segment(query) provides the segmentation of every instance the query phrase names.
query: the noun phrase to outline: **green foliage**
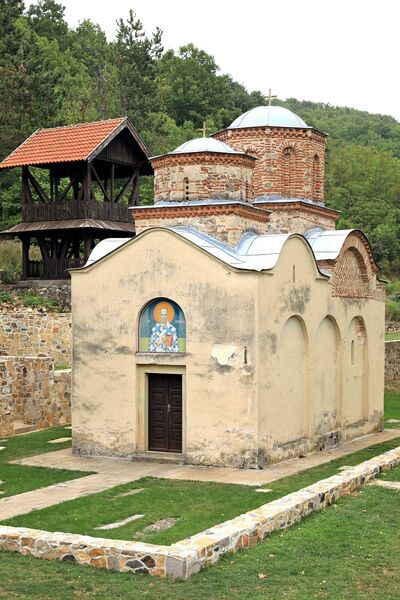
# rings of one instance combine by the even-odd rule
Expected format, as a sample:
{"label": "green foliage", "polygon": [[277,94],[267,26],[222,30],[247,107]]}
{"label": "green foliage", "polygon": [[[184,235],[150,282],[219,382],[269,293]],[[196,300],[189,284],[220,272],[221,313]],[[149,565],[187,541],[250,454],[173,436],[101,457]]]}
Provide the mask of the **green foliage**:
{"label": "green foliage", "polygon": [[3,272],[2,278],[4,283],[12,283],[19,279],[21,272],[21,246],[20,242],[13,241],[9,240],[0,242],[0,268]]}
{"label": "green foliage", "polygon": [[12,299],[12,294],[9,292],[0,292],[0,303],[7,303],[11,301]]}
{"label": "green foliage", "polygon": [[[115,40],[108,41],[100,26],[87,19],[71,29],[65,20],[63,6],[55,0],[40,0],[25,9],[21,0],[0,0],[0,158],[4,157],[38,127],[47,127],[126,115],[130,117],[154,155],[169,151],[183,142],[200,135],[199,130],[204,121],[210,133],[227,126],[237,115],[266,102],[259,90],[250,92],[228,75],[221,72],[213,56],[189,43],[177,50],[163,50],[161,29],[148,36],[140,19],[131,9],[125,19],[118,19]],[[400,124],[390,116],[372,114],[345,107],[335,107],[328,104],[289,99],[275,102],[294,111],[310,125],[328,133],[326,169],[326,203],[342,212],[338,227],[358,227],[367,234],[381,269],[390,277],[400,276]],[[16,169],[0,173],[0,230],[9,227],[20,221],[20,172]],[[140,204],[150,204],[153,197],[152,178],[143,178],[140,190]]]}
{"label": "green foliage", "polygon": [[27,307],[37,308],[39,307],[43,307],[47,309],[56,309],[61,308],[57,300],[45,297],[39,294],[35,294],[31,292],[25,292],[20,294],[20,298],[23,305]]}
{"label": "green foliage", "polygon": [[387,301],[386,299],[386,304],[385,317],[387,321],[400,321],[400,303],[397,302],[389,299]]}

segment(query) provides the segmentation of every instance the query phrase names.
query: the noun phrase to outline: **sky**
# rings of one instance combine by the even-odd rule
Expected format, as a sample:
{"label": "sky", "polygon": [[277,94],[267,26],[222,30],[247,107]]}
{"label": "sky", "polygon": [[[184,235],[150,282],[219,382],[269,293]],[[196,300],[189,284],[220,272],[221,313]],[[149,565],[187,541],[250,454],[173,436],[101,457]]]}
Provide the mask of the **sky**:
{"label": "sky", "polygon": [[[181,46],[190,42],[213,55],[222,72],[227,74],[250,90],[260,90],[267,94],[269,89],[281,99],[293,97],[299,100],[318,101],[340,106],[347,106],[374,113],[388,114],[400,121],[399,36],[400,4],[397,0],[244,0],[235,3],[231,0],[202,0],[198,2],[178,0],[115,0],[103,3],[99,0],[57,0],[66,7],[65,17],[71,27],[75,27],[81,21],[88,18],[100,25],[110,39],[114,38],[117,18],[127,18],[129,9],[133,9],[149,35],[158,25],[163,31],[163,46],[177,50]],[[26,0],[27,5],[37,2]]]}

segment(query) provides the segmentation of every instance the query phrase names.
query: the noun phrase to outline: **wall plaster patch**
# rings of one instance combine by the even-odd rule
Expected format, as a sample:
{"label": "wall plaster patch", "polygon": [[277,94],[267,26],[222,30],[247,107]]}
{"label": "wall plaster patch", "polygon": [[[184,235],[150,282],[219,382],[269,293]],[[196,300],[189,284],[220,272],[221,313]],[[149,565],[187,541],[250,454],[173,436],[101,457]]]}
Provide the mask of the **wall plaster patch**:
{"label": "wall plaster patch", "polygon": [[227,366],[231,363],[229,361],[233,358],[237,350],[237,346],[229,345],[218,344],[214,344],[212,350],[211,356],[215,359],[220,366]]}
{"label": "wall plaster patch", "polygon": [[99,538],[74,534],[44,531],[20,527],[0,526],[0,550],[15,551],[27,556],[39,557],[44,559],[74,562],[117,571],[135,573],[146,573],[158,577],[187,578],[200,571],[202,567],[216,563],[223,555],[251,546],[268,537],[274,532],[285,530],[311,513],[322,509],[332,504],[341,497],[352,494],[381,473],[400,465],[400,446],[394,449],[293,493],[287,495],[169,546],[160,546],[141,542]]}

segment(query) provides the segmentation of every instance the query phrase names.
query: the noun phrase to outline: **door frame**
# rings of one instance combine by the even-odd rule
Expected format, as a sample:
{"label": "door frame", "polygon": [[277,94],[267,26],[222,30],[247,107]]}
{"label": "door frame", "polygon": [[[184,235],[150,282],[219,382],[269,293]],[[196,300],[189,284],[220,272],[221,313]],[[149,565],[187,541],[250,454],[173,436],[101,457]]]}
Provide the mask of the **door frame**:
{"label": "door frame", "polygon": [[[169,365],[137,365],[137,413],[136,417],[137,429],[137,452],[142,453],[157,454],[161,453],[170,456],[176,454],[181,456],[186,454],[186,441],[187,437],[186,432],[187,415],[186,404],[186,370],[185,366]],[[182,379],[182,452],[159,451],[149,450],[149,374],[181,375]]]}

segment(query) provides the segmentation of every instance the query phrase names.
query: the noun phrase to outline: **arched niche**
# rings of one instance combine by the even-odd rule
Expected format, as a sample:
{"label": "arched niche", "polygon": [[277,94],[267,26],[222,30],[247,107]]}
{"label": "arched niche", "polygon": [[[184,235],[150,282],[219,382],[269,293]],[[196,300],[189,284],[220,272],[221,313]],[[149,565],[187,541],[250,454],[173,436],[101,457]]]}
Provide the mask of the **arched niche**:
{"label": "arched niche", "polygon": [[281,160],[282,164],[282,194],[288,197],[295,195],[294,185],[295,187],[296,163],[296,154],[294,146],[288,146],[284,148],[283,147]]}
{"label": "arched niche", "polygon": [[304,321],[295,315],[287,320],[281,332],[279,348],[280,374],[280,398],[276,400],[279,404],[280,429],[279,442],[284,443],[297,440],[307,435],[306,427],[308,402],[307,401],[308,340]]}
{"label": "arched niche", "polygon": [[367,265],[362,255],[358,249],[354,247],[350,247],[339,258],[335,267],[332,279],[332,295],[344,297],[356,297],[367,298],[372,296],[372,292]]}
{"label": "arched niche", "polygon": [[368,414],[367,366],[367,358],[368,346],[367,333],[364,320],[361,316],[354,317],[349,325],[347,334],[344,358],[345,379],[343,409],[344,425],[351,425],[367,418]]}
{"label": "arched niche", "polygon": [[142,310],[139,319],[139,351],[143,352],[166,353],[186,352],[186,325],[184,313],[179,305],[171,299],[163,297],[152,299]]}
{"label": "arched niche", "polygon": [[313,368],[313,421],[314,433],[319,434],[330,432],[337,429],[339,408],[339,384],[340,360],[339,351],[340,343],[339,330],[336,321],[330,316],[326,316],[322,321],[319,327],[315,338]]}

